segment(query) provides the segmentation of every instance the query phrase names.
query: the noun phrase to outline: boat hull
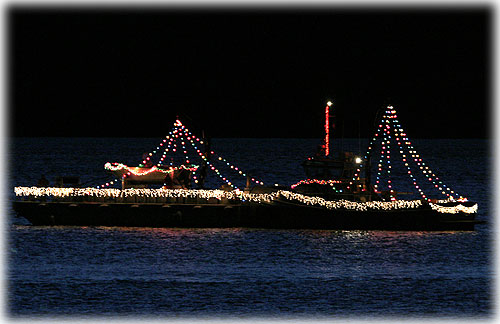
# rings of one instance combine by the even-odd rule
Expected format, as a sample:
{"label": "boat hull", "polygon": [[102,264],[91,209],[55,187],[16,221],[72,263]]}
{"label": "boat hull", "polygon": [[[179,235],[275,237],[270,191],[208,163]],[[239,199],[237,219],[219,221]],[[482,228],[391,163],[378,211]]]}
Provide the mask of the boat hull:
{"label": "boat hull", "polygon": [[33,226],[103,226],[136,227],[225,228],[241,227],[252,228],[287,229],[320,229],[343,230],[405,230],[422,231],[462,230],[467,231],[474,230],[474,225],[481,222],[475,220],[475,214],[445,214],[429,209],[377,211],[328,210],[323,208],[286,204],[262,204],[252,203],[230,204],[178,204],[148,203],[50,202],[23,201],[16,201],[13,206],[17,216],[26,218]]}

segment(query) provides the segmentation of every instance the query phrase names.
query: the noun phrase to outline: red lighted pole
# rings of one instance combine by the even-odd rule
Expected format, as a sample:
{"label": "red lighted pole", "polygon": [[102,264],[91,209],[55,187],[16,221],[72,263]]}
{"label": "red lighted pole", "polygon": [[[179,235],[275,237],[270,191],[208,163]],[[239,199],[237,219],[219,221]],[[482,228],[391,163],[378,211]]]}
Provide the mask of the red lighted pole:
{"label": "red lighted pole", "polygon": [[329,127],[329,109],[332,104],[332,102],[330,101],[328,101],[325,110],[325,156],[328,156],[329,154]]}

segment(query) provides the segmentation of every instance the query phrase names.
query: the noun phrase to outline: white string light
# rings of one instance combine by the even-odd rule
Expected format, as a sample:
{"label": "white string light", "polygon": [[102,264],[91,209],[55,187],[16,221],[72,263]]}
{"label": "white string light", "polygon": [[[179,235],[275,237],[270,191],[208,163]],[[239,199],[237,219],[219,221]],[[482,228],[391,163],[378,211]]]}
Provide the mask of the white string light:
{"label": "white string light", "polygon": [[[259,203],[270,203],[277,200],[285,199],[291,201],[295,201],[305,205],[321,207],[332,210],[373,211],[381,210],[385,211],[396,210],[408,210],[425,208],[421,200],[405,201],[407,200],[358,202],[346,200],[340,200],[330,201],[320,197],[313,197],[287,191],[281,190],[272,193],[262,194],[245,193],[239,190],[228,191],[220,190],[182,189],[123,189],[69,188],[41,187],[15,187],[14,191],[17,197],[56,197],[61,198],[89,196],[90,197],[97,197],[116,198],[123,197],[166,198],[190,198],[207,199],[214,198],[220,200],[224,198],[230,200],[248,201]],[[454,214],[462,212],[468,214],[477,212],[477,203],[471,207],[460,205],[450,207],[446,207],[436,204],[430,203],[431,208],[441,213],[449,213]]]}

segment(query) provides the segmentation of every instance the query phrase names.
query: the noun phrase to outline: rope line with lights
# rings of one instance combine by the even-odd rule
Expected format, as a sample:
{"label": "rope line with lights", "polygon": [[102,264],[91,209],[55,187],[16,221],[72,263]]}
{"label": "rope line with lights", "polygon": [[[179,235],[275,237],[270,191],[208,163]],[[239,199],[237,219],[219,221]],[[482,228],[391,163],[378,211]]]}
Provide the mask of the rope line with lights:
{"label": "rope line with lights", "polygon": [[[396,111],[393,106],[387,106],[385,112],[373,138],[370,142],[365,158],[366,161],[371,155],[373,149],[377,142],[377,138],[381,140],[381,147],[380,156],[377,166],[377,173],[374,188],[379,189],[382,176],[383,166],[386,163],[387,185],[389,189],[391,202],[395,200],[395,192],[392,186],[392,181],[390,175],[392,166],[390,158],[391,154],[391,142],[392,138],[391,133],[394,135],[401,158],[407,170],[407,173],[414,187],[424,199],[430,202],[431,200],[423,191],[418,184],[413,172],[408,162],[413,161],[422,173],[432,184],[434,188],[447,197],[448,201],[455,201],[454,194],[458,201],[467,201],[467,199],[459,195],[444,184],[425,163],[417,152],[398,121]],[[353,184],[358,180],[363,165],[360,165],[357,169],[347,188],[351,189]],[[381,136],[380,132],[383,131]]]}
{"label": "rope line with lights", "polygon": [[[209,151],[211,155],[217,157],[218,160],[223,162],[227,165],[226,166],[235,171],[240,175],[247,178],[247,174],[221,156],[217,154],[213,151]],[[199,150],[194,142],[194,139],[202,144],[204,143],[189,131],[190,130],[184,129],[184,133],[188,138],[191,137],[191,143],[193,147],[200,156],[202,159],[206,159],[204,155]],[[250,180],[255,183],[260,185],[264,185],[264,183],[252,177]]]}
{"label": "rope line with lights", "polygon": [[[172,130],[159,144],[156,148],[156,149],[151,152],[147,154],[147,156],[142,162],[139,166],[143,166],[147,164],[147,163],[151,158],[154,155],[159,151],[161,146],[168,140],[171,138],[169,137],[173,135],[173,134]],[[174,128],[180,123],[177,119],[174,123]]]}
{"label": "rope line with lights", "polygon": [[[209,162],[207,158],[198,148],[194,143],[194,142],[191,138],[190,142],[193,147],[198,154],[209,168],[210,169],[232,188],[237,190],[237,188],[234,184],[221,174],[219,170],[211,163]],[[199,142],[203,143],[202,141]]]}
{"label": "rope line with lights", "polygon": [[[368,146],[367,152],[364,156],[364,161],[368,161],[369,157],[371,156],[371,152],[372,148],[376,143],[376,141],[382,128],[382,125],[379,125],[375,133]],[[356,182],[356,180],[360,181],[359,177],[361,173],[361,171],[363,167],[363,160],[361,160],[359,166],[354,174],[353,178],[352,178],[347,187],[350,191],[352,185]]]}
{"label": "rope line with lights", "polygon": [[[421,171],[424,176],[430,181],[431,181],[435,189],[436,189],[442,194],[446,196],[450,199],[454,199],[450,194],[456,195],[457,200],[468,200],[456,193],[448,187],[444,185],[442,181],[438,181],[439,179],[435,174],[425,163],[417,152],[414,147],[411,143],[403,129],[400,125],[397,119],[396,111],[391,106],[392,110],[390,112],[392,115],[392,120],[395,126],[403,137],[403,142],[406,146],[406,149],[409,153]],[[445,192],[449,191],[450,193]],[[443,190],[446,189],[446,191]]]}
{"label": "rope line with lights", "polygon": [[[175,141],[175,137],[173,136],[169,138],[167,136],[168,142],[164,150],[160,159],[157,164],[157,166],[162,166],[166,157],[168,152],[172,149],[172,145]],[[168,134],[173,135],[173,133],[172,131]],[[166,142],[166,140],[163,141]]]}

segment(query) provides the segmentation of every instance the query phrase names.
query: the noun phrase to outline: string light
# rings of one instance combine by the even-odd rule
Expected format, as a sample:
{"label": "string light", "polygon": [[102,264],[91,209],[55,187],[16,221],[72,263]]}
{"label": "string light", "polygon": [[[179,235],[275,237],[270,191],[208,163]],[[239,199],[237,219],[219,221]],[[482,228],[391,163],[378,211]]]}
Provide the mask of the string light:
{"label": "string light", "polygon": [[[367,152],[366,153],[364,157],[365,162],[371,154],[372,147],[373,147],[377,139],[382,128],[382,125],[380,125],[377,128],[373,138],[371,140],[368,146]],[[347,185],[347,189],[351,189],[352,184],[354,183],[361,173],[363,166],[364,165],[360,164],[355,173],[348,186]]]}
{"label": "string light", "polygon": [[[455,195],[462,201],[467,201],[467,199],[459,195],[452,190],[441,182],[437,176],[429,168],[422,159],[413,146],[407,136],[397,119],[396,111],[391,107],[390,116],[395,129],[398,130],[400,135],[402,136],[403,142],[406,146],[406,150],[410,152],[409,153],[419,168],[422,173],[434,186],[440,193],[447,196],[449,200],[454,200],[447,191]],[[420,189],[419,192],[425,197],[423,193]],[[400,149],[402,152],[403,150],[401,147]],[[443,190],[445,187],[446,191]]]}
{"label": "string light", "polygon": [[194,143],[193,139],[192,138],[193,136],[185,131],[185,133],[190,135],[191,139],[190,142],[195,150],[209,168],[213,171],[228,185],[233,189],[237,189],[237,187],[228,179],[221,174],[217,168],[210,163],[206,157],[197,147]]}
{"label": "string light", "polygon": [[[248,176],[243,172],[239,172],[240,171],[238,167],[236,167],[230,163],[224,158],[220,156],[217,156],[218,160],[223,162],[230,168],[236,171],[241,175],[245,177]],[[251,178],[250,180],[260,185],[264,185],[265,184],[261,181],[254,179],[256,178]],[[211,154],[215,156],[215,152],[211,151]]]}
{"label": "string light", "polygon": [[156,165],[150,168],[130,167],[124,164],[120,163],[113,163],[107,162],[104,166],[105,169],[109,171],[125,171],[132,174],[136,176],[143,176],[152,173],[156,173],[160,172],[165,174],[173,172],[180,169],[185,169],[190,171],[194,171],[199,167],[196,165],[182,165],[178,167],[170,167],[167,169],[158,168]]}
{"label": "string light", "polygon": [[[161,146],[168,140],[170,139],[170,136],[172,136],[172,132],[168,132],[170,133],[157,145],[156,149],[146,155],[146,157],[139,166],[143,166],[147,164],[147,161],[149,161],[151,157],[159,151]],[[180,121],[178,120],[177,119],[174,123],[174,127],[176,127],[178,125],[182,125]]]}
{"label": "string light", "polygon": [[307,184],[305,185],[313,184],[326,185],[330,185],[334,190],[338,192],[342,192],[342,190],[337,190],[334,185],[336,184],[340,184],[343,182],[339,180],[324,180],[312,179],[308,179],[306,180],[302,180],[296,183],[291,185],[291,189],[293,189],[300,185],[302,185]]}
{"label": "string light", "polygon": [[[184,133],[186,137],[191,137],[190,142],[193,147],[200,157],[206,162],[207,162],[206,158],[200,150],[199,150],[194,142],[196,140],[199,142],[203,142],[189,131],[190,130],[184,129]],[[247,177],[247,174],[237,167],[229,162],[224,158],[218,155],[217,156],[213,150],[209,153],[214,156],[220,161],[225,162],[226,166],[233,170],[238,172],[236,173],[240,175],[240,176]],[[225,179],[219,172],[217,168],[216,170],[211,163],[208,163],[213,171],[220,176],[220,177]],[[249,179],[259,185],[264,185],[264,182],[260,181],[253,177]],[[226,178],[225,182],[229,183],[229,182]]]}
{"label": "string light", "polygon": [[431,203],[429,203],[432,209],[437,211],[441,213],[450,214],[456,214],[461,212],[463,213],[470,214],[477,213],[478,208],[478,204],[474,204],[473,206],[469,207],[464,206],[462,205],[458,205],[449,207],[445,206],[441,206],[437,204]]}
{"label": "string light", "polygon": [[119,183],[119,179],[114,179],[113,181],[107,182],[101,185],[97,186],[97,188],[103,188],[108,187],[116,183]]}
{"label": "string light", "polygon": [[[388,184],[391,200],[395,200],[394,190],[390,178],[390,168],[391,170],[390,159],[391,131],[394,134],[398,148],[404,164],[407,169],[408,175],[422,198],[430,202],[430,198],[426,196],[422,189],[418,184],[408,162],[407,154],[413,159],[422,173],[434,186],[442,194],[447,196],[449,200],[454,201],[453,197],[449,194],[459,195],[442,183],[434,173],[425,163],[412,145],[397,119],[396,111],[393,106],[387,106],[387,109],[382,117],[382,122],[378,126],[376,132],[369,145],[365,160],[371,155],[371,151],[382,130],[383,130],[383,138],[381,144],[381,157],[378,164],[377,171],[377,178],[374,187],[376,190],[380,184],[383,162],[385,159],[387,166]],[[352,179],[346,189],[351,189],[351,187],[358,177],[362,168],[361,164],[357,169]],[[465,197],[460,196],[459,201],[467,201]],[[403,143],[407,147],[403,148]]]}
{"label": "string light", "polygon": [[406,155],[403,153],[405,152],[403,148],[399,137],[399,133],[396,133],[396,141],[398,144],[399,151],[400,153],[405,166],[407,169],[407,173],[413,183],[414,186],[417,190],[423,199],[425,199],[430,202],[432,200],[431,199],[427,197],[418,184],[416,178],[413,176],[411,167],[410,166],[407,162]]}
{"label": "string light", "polygon": [[[149,153],[143,160],[139,167],[129,167],[120,163],[105,163],[105,169],[112,171],[124,171],[122,177],[125,178],[131,175],[142,176],[155,172],[170,173],[178,169],[173,166],[173,158],[170,162],[170,168],[166,168],[162,167],[169,151],[176,152],[182,148],[185,158],[185,163],[189,165],[190,161],[185,144],[188,141],[207,166],[213,171],[228,185],[234,189],[238,189],[232,182],[217,169],[197,147],[196,143],[204,144],[202,140],[195,136],[177,119],[174,124],[174,128],[169,133],[156,148],[153,152]],[[142,168],[150,162],[154,154],[158,153],[161,147],[164,147],[164,151],[157,164],[150,168],[146,169]],[[241,176],[246,177],[248,175],[219,155],[218,159],[223,162],[231,169]],[[265,184],[252,176],[250,180],[260,185]],[[115,180],[98,187],[106,187],[119,181]],[[187,168],[194,173],[197,168]],[[192,176],[196,184],[198,181],[196,176]],[[212,156],[216,153],[211,151]],[[186,168],[184,165],[180,168]]]}
{"label": "string light", "polygon": [[[451,199],[450,193],[459,196],[440,181],[434,173],[425,164],[410,142],[406,134],[399,124],[396,113],[392,106],[388,106],[386,111],[382,118],[382,122],[377,128],[376,132],[369,145],[364,160],[368,159],[377,140],[382,140],[381,151],[381,157],[378,164],[377,180],[374,186],[377,190],[380,183],[382,166],[386,164],[387,183],[390,193],[390,198],[392,202],[396,201],[395,192],[392,186],[391,175],[391,163],[390,159],[391,153],[392,136],[393,134],[398,148],[413,184],[423,198],[430,202],[428,198],[417,183],[407,160],[412,158],[420,170],[434,186]],[[173,129],[151,153],[143,160],[143,165],[151,160],[152,156],[160,151],[160,147],[166,147],[157,165],[150,168],[129,167],[120,163],[105,163],[105,169],[112,171],[123,171],[123,178],[133,175],[142,176],[155,172],[166,174],[182,168],[195,172],[199,166],[189,165],[189,158],[185,143],[188,141],[207,166],[219,176],[223,181],[234,189],[238,190],[227,177],[223,176],[220,172],[197,147],[196,143],[204,144],[202,140],[192,134],[180,121],[176,120]],[[186,162],[189,166],[182,165],[178,167],[162,168],[161,166],[169,151],[175,152],[182,147]],[[302,184],[314,184],[329,185],[338,192],[334,185],[341,181],[308,179],[300,181],[290,187],[293,189]],[[210,154],[227,167],[243,177],[247,177],[247,174],[211,150]],[[325,111],[325,129],[326,133],[325,142],[325,154],[329,155],[329,107],[333,104],[328,101]],[[361,181],[359,176],[363,166],[361,159],[354,175],[346,188],[350,190],[352,185]],[[99,187],[104,188],[119,182],[119,180],[115,179]],[[265,184],[251,176],[250,180],[261,185]],[[467,201],[465,197],[460,196],[459,201]],[[304,197],[302,201],[310,201]],[[194,181],[198,182],[195,174]]]}
{"label": "string light", "polygon": [[385,157],[387,166],[387,171],[386,169],[387,177],[387,186],[389,190],[389,197],[391,201],[392,201],[396,200],[395,195],[394,189],[392,187],[392,182],[391,171],[390,158],[391,150],[390,152],[391,146],[391,137],[389,119],[385,118],[386,125],[384,133],[384,139],[386,142],[386,148],[387,148]]}
{"label": "string light", "polygon": [[[215,198],[219,200],[223,199],[263,203],[272,203],[273,201],[286,200],[298,202],[304,205],[322,207],[331,210],[374,211],[381,210],[385,211],[396,210],[411,210],[427,208],[420,200],[416,200],[408,201],[404,200],[390,201],[386,202],[382,201],[358,202],[346,200],[342,200],[330,201],[320,197],[313,197],[287,191],[281,190],[272,193],[262,194],[245,193],[239,190],[228,191],[220,190],[182,189],[123,189],[69,188],[41,187],[14,187],[15,196],[26,197],[56,197],[60,198],[81,197],[95,197],[118,198],[136,197],[155,198],[187,198],[208,199]],[[467,207],[459,204],[455,206],[447,207],[432,203],[429,203],[430,208],[439,212],[452,214],[461,213],[471,214],[477,212],[477,204]]]}
{"label": "string light", "polygon": [[329,127],[330,129],[329,122],[329,117],[330,119],[329,113],[329,109],[332,104],[333,103],[329,101],[326,106],[325,109],[325,156],[328,156],[329,154]]}
{"label": "string light", "polygon": [[181,138],[180,138],[183,151],[185,158],[185,163],[188,164],[189,162],[189,158],[187,154],[187,151],[185,145],[183,134],[181,134]]}
{"label": "string light", "polygon": [[[171,137],[168,142],[167,145],[167,146],[164,150],[162,155],[157,165],[157,166],[161,166],[163,164],[165,157],[166,159],[167,154],[171,148],[173,142],[174,144],[175,138],[176,137]],[[172,134],[173,134],[173,132],[169,132]]]}

